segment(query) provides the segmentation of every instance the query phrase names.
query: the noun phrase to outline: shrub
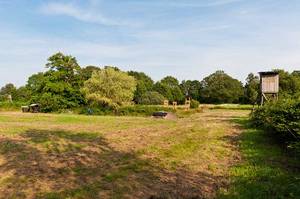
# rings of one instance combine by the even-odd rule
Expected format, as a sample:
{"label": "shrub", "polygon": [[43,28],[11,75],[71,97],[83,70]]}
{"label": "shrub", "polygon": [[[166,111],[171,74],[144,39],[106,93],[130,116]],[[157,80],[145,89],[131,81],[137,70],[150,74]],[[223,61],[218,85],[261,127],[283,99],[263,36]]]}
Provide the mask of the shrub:
{"label": "shrub", "polygon": [[162,111],[171,112],[175,111],[171,108],[157,106],[141,105],[135,105],[133,106],[123,106],[121,107],[117,110],[107,107],[108,108],[98,107],[86,107],[82,109],[79,113],[81,114],[94,115],[109,115],[128,116],[150,116],[154,113],[152,112]]}
{"label": "shrub", "polygon": [[282,100],[277,102],[268,104],[259,108],[251,114],[251,118],[252,124],[258,127],[263,128],[269,130],[269,132],[273,132],[279,137],[281,141],[287,143],[291,149],[292,148],[296,150],[300,150],[299,146],[300,140],[300,101],[292,100]]}
{"label": "shrub", "polygon": [[138,103],[140,104],[147,105],[159,105],[163,104],[163,102],[165,99],[165,97],[159,93],[155,91],[150,91],[145,93],[138,99]]}
{"label": "shrub", "polygon": [[194,109],[195,108],[199,108],[200,103],[196,100],[194,100],[192,99],[190,104],[190,108]]}

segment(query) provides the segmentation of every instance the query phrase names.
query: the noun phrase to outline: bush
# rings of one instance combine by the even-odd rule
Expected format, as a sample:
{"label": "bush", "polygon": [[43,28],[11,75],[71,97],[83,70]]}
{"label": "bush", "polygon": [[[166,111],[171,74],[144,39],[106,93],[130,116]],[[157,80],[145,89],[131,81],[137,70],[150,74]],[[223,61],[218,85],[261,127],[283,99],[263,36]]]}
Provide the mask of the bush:
{"label": "bush", "polygon": [[155,91],[151,91],[144,93],[138,100],[138,104],[149,105],[159,105],[163,104],[163,102],[165,99],[165,97],[159,93]]}
{"label": "bush", "polygon": [[290,148],[300,151],[300,110],[300,102],[295,100],[282,100],[274,103],[270,103],[266,105],[261,107],[252,113],[251,118],[252,124],[257,127],[263,128],[269,130],[269,132],[273,132],[279,137],[281,141],[288,144]]}
{"label": "bush", "polygon": [[171,108],[156,106],[135,105],[133,106],[125,106],[121,107],[117,110],[112,109],[107,107],[106,108],[102,107],[86,107],[82,109],[79,113],[81,114],[94,115],[109,115],[128,116],[150,116],[154,113],[152,112],[162,111],[171,112],[175,111]]}
{"label": "bush", "polygon": [[27,103],[25,102],[12,102],[14,103],[6,102],[0,102],[0,111],[14,111],[21,110],[21,106],[23,105],[27,105]]}
{"label": "bush", "polygon": [[196,100],[194,100],[192,99],[190,104],[190,108],[194,109],[195,108],[199,108],[200,103]]}

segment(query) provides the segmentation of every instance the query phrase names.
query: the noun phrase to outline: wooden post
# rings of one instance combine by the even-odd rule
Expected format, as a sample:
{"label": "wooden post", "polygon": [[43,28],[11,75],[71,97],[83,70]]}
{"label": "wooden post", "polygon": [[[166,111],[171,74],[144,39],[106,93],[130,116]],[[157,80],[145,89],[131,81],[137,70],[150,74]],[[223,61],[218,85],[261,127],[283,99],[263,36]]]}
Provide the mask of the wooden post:
{"label": "wooden post", "polygon": [[163,102],[165,107],[168,107],[169,105],[169,101],[168,100],[164,100],[164,102]]}
{"label": "wooden post", "polygon": [[191,98],[190,100],[190,98],[186,98],[185,103],[185,109],[186,111],[190,109]]}
{"label": "wooden post", "polygon": [[175,101],[173,101],[173,109],[176,110],[177,108],[177,102]]}

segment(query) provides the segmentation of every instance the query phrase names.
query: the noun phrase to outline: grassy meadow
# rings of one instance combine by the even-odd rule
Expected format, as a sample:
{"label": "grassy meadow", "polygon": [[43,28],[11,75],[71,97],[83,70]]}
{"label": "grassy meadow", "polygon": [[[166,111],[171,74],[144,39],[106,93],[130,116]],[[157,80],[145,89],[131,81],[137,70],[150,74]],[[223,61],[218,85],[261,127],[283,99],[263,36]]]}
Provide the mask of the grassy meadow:
{"label": "grassy meadow", "polygon": [[248,118],[249,110],[205,109],[201,113],[195,112],[186,113],[180,112],[178,118],[167,120],[144,117],[89,116],[69,114],[23,114],[19,112],[0,112],[0,198],[44,198],[48,199],[73,198],[77,199],[94,198],[244,198],[296,198],[300,196],[299,188],[300,183],[299,160],[289,156],[263,132],[248,127]]}

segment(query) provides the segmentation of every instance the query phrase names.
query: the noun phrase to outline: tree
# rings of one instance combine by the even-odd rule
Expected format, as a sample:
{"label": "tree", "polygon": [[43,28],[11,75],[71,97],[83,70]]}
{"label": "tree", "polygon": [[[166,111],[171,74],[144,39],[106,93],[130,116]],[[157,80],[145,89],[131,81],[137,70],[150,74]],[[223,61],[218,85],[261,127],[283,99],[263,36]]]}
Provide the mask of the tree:
{"label": "tree", "polygon": [[115,108],[122,104],[131,102],[133,98],[136,87],[136,82],[134,77],[130,76],[126,73],[121,71],[114,70],[113,68],[107,68],[99,71],[94,71],[91,78],[85,82],[82,90],[86,97],[86,99],[94,105],[109,106]]}
{"label": "tree", "polygon": [[161,94],[162,95],[170,101],[184,102],[184,95],[181,90],[180,88],[179,81],[175,78],[171,76],[168,76],[164,78],[159,82],[157,82],[154,86],[154,90]]}
{"label": "tree", "polygon": [[16,99],[19,101],[25,102],[29,101],[31,97],[31,93],[29,89],[27,87],[23,86],[22,86],[18,88],[17,91],[17,95]]}
{"label": "tree", "polygon": [[162,105],[164,100],[165,100],[165,97],[159,93],[155,91],[149,91],[147,92],[142,94],[141,98],[138,99],[141,100],[137,102],[140,104],[151,105]]}
{"label": "tree", "polygon": [[145,94],[151,91],[152,91],[154,83],[152,79],[144,73],[143,72],[129,71],[128,73],[129,75],[134,77],[135,78],[137,83],[136,90],[134,94],[134,99],[133,99],[135,103],[143,103],[144,100],[142,99]]}
{"label": "tree", "polygon": [[6,98],[10,95],[14,101],[17,97],[17,88],[13,85],[15,84],[9,83],[7,84],[3,87],[1,88],[0,93],[2,99],[8,99]]}
{"label": "tree", "polygon": [[48,59],[46,66],[49,70],[44,73],[39,73],[34,75],[29,78],[26,87],[29,89],[33,96],[31,100],[32,103],[38,103],[41,105],[42,111],[46,112],[55,111],[62,109],[67,109],[77,107],[84,103],[84,97],[80,91],[80,87],[84,84],[80,77],[79,72],[81,69],[76,60],[76,58],[71,56],[60,53],[56,53]]}
{"label": "tree", "polygon": [[282,98],[298,98],[300,95],[300,76],[298,71],[294,71],[293,73],[290,73],[286,71],[278,69],[277,69],[273,71],[275,71],[279,73],[279,97]]}
{"label": "tree", "polygon": [[198,100],[200,100],[200,96],[201,84],[199,81],[195,80],[191,81],[192,80],[183,80],[181,84],[180,85],[181,90],[184,95],[192,98],[193,99],[200,101]]}
{"label": "tree", "polygon": [[96,71],[102,70],[98,67],[94,66],[88,66],[86,67],[81,69],[79,73],[82,80],[85,81],[91,78],[92,74],[95,70]]}
{"label": "tree", "polygon": [[256,104],[258,100],[260,82],[259,81],[259,77],[254,75],[253,73],[250,73],[247,78],[246,81],[245,88],[244,86],[245,98],[245,103]]}
{"label": "tree", "polygon": [[231,77],[223,71],[216,71],[216,72],[204,78],[201,82],[201,101],[207,103],[239,103],[241,98],[243,95],[243,86],[241,82]]}

